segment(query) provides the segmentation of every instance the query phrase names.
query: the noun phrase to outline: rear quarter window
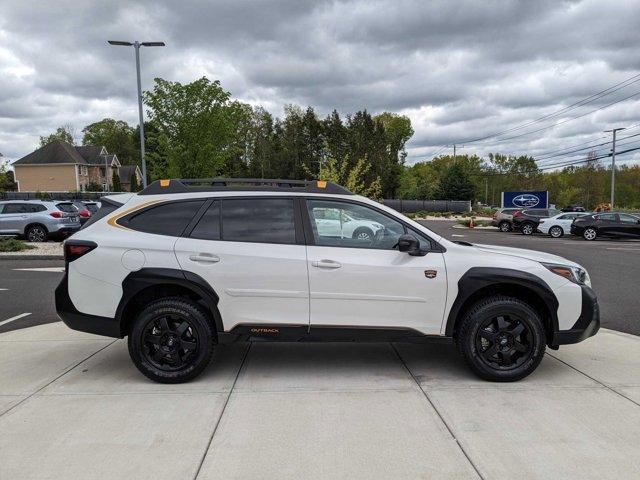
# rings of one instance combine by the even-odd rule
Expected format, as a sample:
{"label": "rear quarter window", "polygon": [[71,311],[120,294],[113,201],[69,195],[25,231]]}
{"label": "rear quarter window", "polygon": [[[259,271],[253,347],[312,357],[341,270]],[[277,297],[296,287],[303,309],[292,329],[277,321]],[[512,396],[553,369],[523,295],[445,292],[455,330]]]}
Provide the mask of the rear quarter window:
{"label": "rear quarter window", "polygon": [[78,211],[77,207],[71,203],[59,203],[55,206],[61,211],[67,213],[77,213]]}
{"label": "rear quarter window", "polygon": [[194,201],[175,201],[150,207],[140,212],[135,212],[125,217],[118,221],[119,225],[138,231],[148,233],[178,237],[182,235],[189,223],[204,203],[204,200],[196,200]]}

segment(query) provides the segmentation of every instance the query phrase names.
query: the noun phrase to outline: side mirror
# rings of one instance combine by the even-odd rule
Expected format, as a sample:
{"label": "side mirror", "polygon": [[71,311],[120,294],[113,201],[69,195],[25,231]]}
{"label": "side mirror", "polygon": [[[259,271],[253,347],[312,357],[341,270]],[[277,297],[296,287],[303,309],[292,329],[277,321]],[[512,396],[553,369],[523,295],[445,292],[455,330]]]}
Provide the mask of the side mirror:
{"label": "side mirror", "polygon": [[405,252],[412,256],[425,256],[428,250],[420,248],[420,242],[414,235],[408,234],[403,234],[398,239],[398,250],[401,252]]}

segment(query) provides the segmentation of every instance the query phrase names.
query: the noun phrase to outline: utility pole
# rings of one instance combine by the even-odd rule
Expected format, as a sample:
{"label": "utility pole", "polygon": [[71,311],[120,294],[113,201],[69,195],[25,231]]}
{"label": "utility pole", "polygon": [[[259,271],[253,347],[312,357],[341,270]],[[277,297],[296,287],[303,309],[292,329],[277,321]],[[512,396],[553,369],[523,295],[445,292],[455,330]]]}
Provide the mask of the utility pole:
{"label": "utility pole", "polygon": [[140,56],[139,51],[141,46],[150,47],[161,47],[165,46],[165,42],[142,42],[136,41],[132,42],[126,41],[113,41],[111,40],[107,42],[111,45],[122,46],[133,46],[135,50],[136,69],[137,77],[138,106],[140,135],[141,156],[142,178],[143,187],[146,188],[147,184],[147,174],[145,154],[144,125],[143,118],[142,90],[141,87],[140,60]]}
{"label": "utility pole", "polygon": [[456,146],[454,143],[453,148],[453,162],[455,165],[456,161]]}
{"label": "utility pole", "polygon": [[610,202],[612,210],[614,206],[615,196],[615,168],[616,140],[616,136],[617,132],[626,129],[623,127],[619,128],[613,128],[615,129],[605,131],[605,133],[612,133],[612,151],[611,158],[612,156],[611,188],[611,197]]}
{"label": "utility pole", "polygon": [[489,178],[485,177],[485,204],[488,205],[488,179]]}

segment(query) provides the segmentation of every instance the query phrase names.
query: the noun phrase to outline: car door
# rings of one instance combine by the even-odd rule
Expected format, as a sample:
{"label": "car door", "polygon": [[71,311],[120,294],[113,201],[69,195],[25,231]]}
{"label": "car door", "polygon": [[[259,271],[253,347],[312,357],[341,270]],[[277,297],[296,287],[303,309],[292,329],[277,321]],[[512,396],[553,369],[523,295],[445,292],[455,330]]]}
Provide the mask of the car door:
{"label": "car door", "polygon": [[619,235],[620,233],[618,230],[618,221],[617,214],[611,213],[603,213],[596,216],[596,226],[600,234],[609,235]]}
{"label": "car door", "polygon": [[618,229],[622,235],[629,236],[640,236],[640,219],[632,215],[620,213],[619,215],[618,213],[619,221]]}
{"label": "car door", "polygon": [[573,221],[579,216],[574,213],[568,213],[557,217],[555,223],[562,227],[564,234],[568,234],[570,231]]}
{"label": "car door", "polygon": [[24,233],[24,226],[26,225],[28,216],[27,213],[28,204],[18,203],[5,203],[0,216],[0,232],[4,234],[19,234]]}
{"label": "car door", "polygon": [[195,225],[175,242],[175,254],[183,270],[197,274],[208,282],[220,298],[218,306],[226,332],[239,325],[302,325],[308,328],[309,316],[308,279],[304,236],[296,202],[293,198],[277,197],[235,197],[212,201]]}
{"label": "car door", "polygon": [[[432,251],[423,256],[411,256],[397,249],[397,238],[410,229],[386,213],[367,205],[348,201],[307,198],[304,212],[310,234],[307,238],[307,249],[310,297],[310,328],[334,327],[411,329],[426,334],[440,334],[446,300],[446,274],[442,252]],[[356,235],[349,237],[322,235],[313,213],[321,209],[338,209],[362,225],[380,225],[371,239]],[[429,240],[423,236],[419,239],[422,246],[427,247]],[[411,231],[414,235],[419,236],[419,232]]]}

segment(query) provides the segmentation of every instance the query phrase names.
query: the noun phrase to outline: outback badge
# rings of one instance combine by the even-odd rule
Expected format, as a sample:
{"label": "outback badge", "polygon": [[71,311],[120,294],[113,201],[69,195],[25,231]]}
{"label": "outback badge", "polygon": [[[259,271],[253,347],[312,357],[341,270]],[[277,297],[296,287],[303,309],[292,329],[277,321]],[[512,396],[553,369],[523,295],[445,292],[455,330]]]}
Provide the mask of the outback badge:
{"label": "outback badge", "polygon": [[437,270],[425,270],[424,273],[425,277],[431,279],[435,278],[437,275]]}

